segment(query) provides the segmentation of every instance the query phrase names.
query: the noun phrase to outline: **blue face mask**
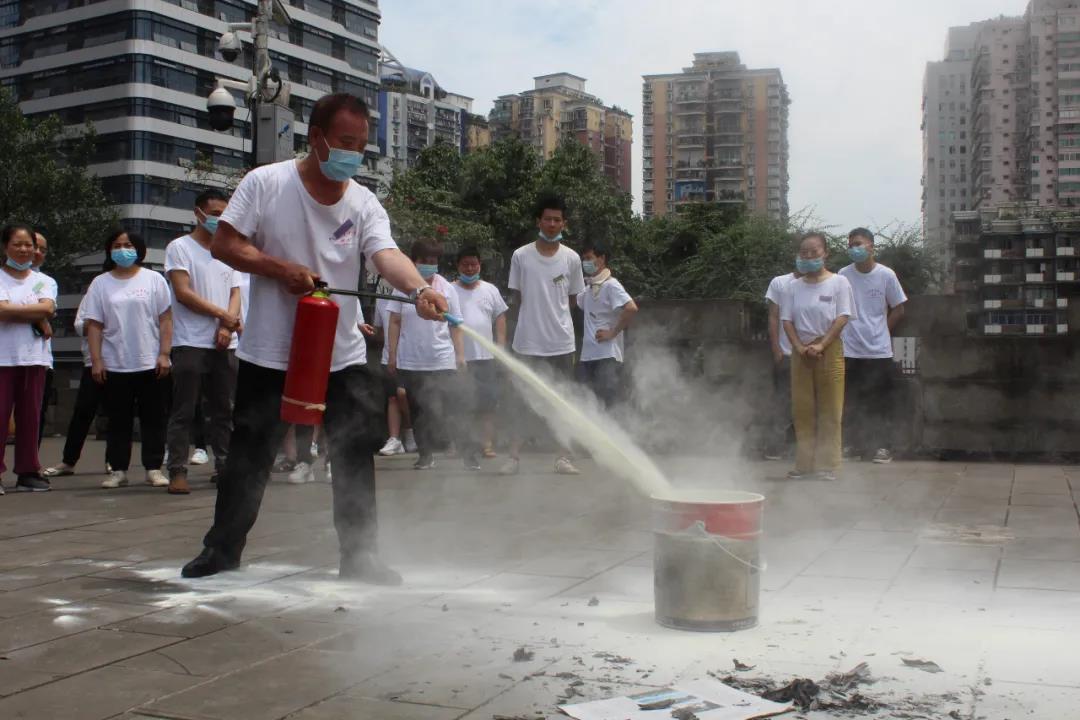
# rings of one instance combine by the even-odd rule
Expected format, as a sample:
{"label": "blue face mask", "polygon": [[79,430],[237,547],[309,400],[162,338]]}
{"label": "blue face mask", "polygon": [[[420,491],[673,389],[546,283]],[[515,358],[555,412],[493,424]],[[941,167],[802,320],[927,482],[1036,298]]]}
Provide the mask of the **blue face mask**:
{"label": "blue face mask", "polygon": [[120,248],[111,251],[110,256],[113,262],[118,266],[122,268],[127,268],[133,266],[137,260],[138,254],[134,248]]}
{"label": "blue face mask", "polygon": [[201,227],[211,235],[215,234],[218,227],[219,217],[215,216],[205,215],[204,220],[200,223]]}
{"label": "blue face mask", "polygon": [[546,242],[551,243],[557,243],[561,242],[562,238],[562,234],[561,232],[554,237],[548,237],[541,231],[539,234],[540,239]]}
{"label": "blue face mask", "polygon": [[479,273],[474,274],[470,275],[459,274],[459,279],[463,284],[470,285],[478,281],[480,277]]}
{"label": "blue face mask", "polygon": [[9,257],[6,260],[6,265],[18,271],[24,271],[31,268],[33,263],[32,260],[21,263],[16,261]]}
{"label": "blue face mask", "polygon": [[848,248],[848,255],[851,260],[856,263],[860,263],[866,261],[870,256],[870,252],[867,247],[859,245],[860,246],[853,246]]}
{"label": "blue face mask", "polygon": [[595,261],[587,260],[582,260],[582,270],[584,274],[590,276],[596,274],[597,270],[596,266]]}
{"label": "blue face mask", "polygon": [[417,264],[417,269],[420,274],[425,280],[430,278],[438,272],[438,266],[433,264]]}
{"label": "blue face mask", "polygon": [[357,173],[362,161],[362,156],[360,152],[347,150],[339,148],[331,148],[324,138],[324,143],[328,150],[328,159],[324,161],[319,160],[320,169],[328,179],[341,182],[349,180]]}
{"label": "blue face mask", "polygon": [[800,257],[796,259],[796,269],[803,274],[810,274],[815,273],[823,269],[824,265],[824,258],[806,259]]}

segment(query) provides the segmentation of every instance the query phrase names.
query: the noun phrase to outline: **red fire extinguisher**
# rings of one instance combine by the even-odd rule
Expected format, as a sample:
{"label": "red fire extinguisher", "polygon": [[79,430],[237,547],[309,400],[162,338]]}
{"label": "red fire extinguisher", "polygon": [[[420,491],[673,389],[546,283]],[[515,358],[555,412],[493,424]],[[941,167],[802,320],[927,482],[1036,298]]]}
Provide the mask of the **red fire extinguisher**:
{"label": "red fire extinguisher", "polygon": [[281,419],[287,423],[305,425],[321,425],[324,417],[327,389],[340,307],[330,299],[329,294],[321,290],[316,290],[298,301],[287,372],[281,406]]}

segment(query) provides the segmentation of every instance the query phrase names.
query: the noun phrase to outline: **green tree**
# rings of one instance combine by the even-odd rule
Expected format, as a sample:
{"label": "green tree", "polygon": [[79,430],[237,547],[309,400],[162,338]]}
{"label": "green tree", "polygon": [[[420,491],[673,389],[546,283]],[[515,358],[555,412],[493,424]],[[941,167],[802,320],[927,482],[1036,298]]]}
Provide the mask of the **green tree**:
{"label": "green tree", "polygon": [[60,280],[68,279],[74,272],[73,262],[76,258],[99,249],[109,230],[118,224],[118,214],[104,193],[99,180],[87,171],[93,155],[96,138],[92,127],[88,125],[75,135],[66,131],[60,117],[28,118],[22,112],[9,90],[0,87],[0,218],[5,222],[23,222],[38,228],[50,240],[49,272]]}

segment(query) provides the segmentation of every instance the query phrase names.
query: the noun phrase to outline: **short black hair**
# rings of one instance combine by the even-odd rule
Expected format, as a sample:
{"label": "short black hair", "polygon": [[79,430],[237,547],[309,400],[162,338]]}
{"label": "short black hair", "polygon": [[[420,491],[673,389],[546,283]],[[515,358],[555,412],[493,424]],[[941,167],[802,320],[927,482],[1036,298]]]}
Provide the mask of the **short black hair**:
{"label": "short black hair", "polygon": [[609,258],[609,253],[605,246],[599,243],[589,243],[582,250],[582,256],[586,253],[590,252],[595,256],[604,258],[605,262],[607,262]]}
{"label": "short black hair", "polygon": [[4,226],[0,234],[2,237],[2,245],[6,248],[9,242],[16,233],[20,231],[24,231],[28,233],[36,248],[36,241],[35,232],[31,226],[21,223],[12,223]]}
{"label": "short black hair", "polygon": [[227,203],[229,199],[227,195],[221,190],[217,188],[208,188],[200,193],[195,200],[195,206],[204,211],[208,203],[212,200],[218,200]]}
{"label": "short black hair", "polygon": [[111,255],[112,244],[122,235],[127,235],[129,240],[135,248],[137,253],[136,264],[141,265],[145,259],[147,250],[146,245],[143,239],[139,234],[131,232],[119,227],[109,234],[104,245],[105,259],[103,266],[104,271],[109,271],[117,267],[116,263],[112,260]]}
{"label": "short black hair", "polygon": [[824,233],[820,231],[810,231],[802,235],[799,240],[799,248],[806,240],[817,238],[821,244],[823,250],[827,252],[828,250],[828,242]]}
{"label": "short black hair", "polygon": [[561,196],[551,193],[540,195],[534,207],[534,217],[539,220],[543,215],[545,210],[559,210],[565,219],[567,214],[567,210],[565,201]]}
{"label": "short black hair", "polygon": [[356,96],[349,93],[334,93],[322,97],[315,103],[308,120],[309,126],[318,127],[323,133],[327,132],[333,119],[339,111],[345,111],[361,116],[366,120],[370,120],[370,112],[366,103]]}
{"label": "short black hair", "polygon": [[464,259],[468,257],[475,257],[482,262],[482,258],[478,248],[475,246],[465,246],[459,250],[456,256],[456,263],[460,263]]}
{"label": "short black hair", "polygon": [[422,238],[414,241],[410,247],[409,256],[414,263],[417,259],[427,257],[442,257],[442,245],[433,239],[427,238]]}
{"label": "short black hair", "polygon": [[849,240],[859,237],[865,238],[870,244],[874,244],[874,234],[869,229],[862,227],[857,227],[849,232],[848,237]]}

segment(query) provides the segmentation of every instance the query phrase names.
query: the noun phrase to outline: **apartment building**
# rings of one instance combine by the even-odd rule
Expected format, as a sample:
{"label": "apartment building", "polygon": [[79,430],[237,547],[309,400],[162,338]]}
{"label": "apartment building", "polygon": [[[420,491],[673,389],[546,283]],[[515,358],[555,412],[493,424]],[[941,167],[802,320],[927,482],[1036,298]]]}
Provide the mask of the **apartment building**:
{"label": "apartment building", "polygon": [[970,92],[972,69],[979,24],[949,28],[943,60],[927,63],[923,85],[922,116],[923,147],[922,202],[923,232],[928,246],[939,260],[943,278],[943,291],[952,293],[954,280],[952,270],[955,259],[952,237],[952,213],[969,209],[973,201],[970,195],[971,146],[972,142],[970,119],[972,96]]}
{"label": "apartment building", "polygon": [[631,192],[632,115],[618,106],[607,106],[597,97],[585,91],[586,79],[567,72],[534,77],[534,89],[497,98],[489,118],[492,138],[496,140],[512,136],[517,137],[533,147],[542,161],[550,158],[563,140],[570,138],[590,148],[596,156],[604,174],[625,192]]}
{"label": "apartment building", "polygon": [[[257,5],[253,0],[4,0],[0,6],[0,84],[14,93],[26,115],[57,114],[74,128],[92,121],[99,138],[92,168],[118,206],[126,227],[143,235],[151,247],[159,248],[191,228],[193,200],[202,187],[193,179],[192,166],[202,157],[218,168],[238,172],[251,165],[250,125],[247,111],[239,98],[234,127],[224,134],[210,130],[205,102],[218,77],[246,81],[252,65],[250,43],[236,63],[225,62],[216,52],[218,39],[230,22],[250,22]],[[273,23],[269,49],[274,68],[290,83],[296,151],[306,150],[307,119],[316,100],[329,92],[350,92],[364,99],[375,112],[365,167],[360,179],[373,186],[377,181],[377,111],[380,11],[376,0],[287,0],[293,22],[286,26]]]}
{"label": "apartment building", "polygon": [[695,53],[692,65],[678,73],[643,76],[643,212],[646,217],[667,215],[690,203],[736,204],[781,220],[788,217],[789,172],[788,117],[790,99],[779,69],[747,69],[736,52]]}

